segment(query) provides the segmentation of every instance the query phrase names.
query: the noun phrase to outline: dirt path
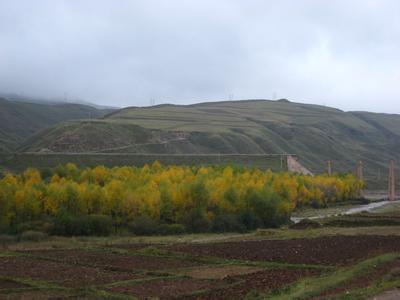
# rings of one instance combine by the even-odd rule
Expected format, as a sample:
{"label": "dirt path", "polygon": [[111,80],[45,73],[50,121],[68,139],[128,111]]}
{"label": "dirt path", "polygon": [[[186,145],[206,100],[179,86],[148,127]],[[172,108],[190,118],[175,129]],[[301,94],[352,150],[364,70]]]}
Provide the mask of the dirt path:
{"label": "dirt path", "polygon": [[372,298],[370,299],[373,300],[396,300],[400,299],[400,289],[397,289],[393,290],[387,291],[383,293]]}

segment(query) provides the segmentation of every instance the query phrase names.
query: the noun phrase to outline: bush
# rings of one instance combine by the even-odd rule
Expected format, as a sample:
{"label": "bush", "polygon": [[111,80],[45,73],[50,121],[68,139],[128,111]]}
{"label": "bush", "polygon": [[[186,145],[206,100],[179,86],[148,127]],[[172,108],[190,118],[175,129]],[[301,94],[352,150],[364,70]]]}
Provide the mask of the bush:
{"label": "bush", "polygon": [[0,237],[0,245],[4,246],[12,243],[16,241],[15,237],[11,235],[3,234],[1,234]]}
{"label": "bush", "polygon": [[260,220],[255,214],[249,211],[245,212],[240,215],[240,221],[247,230],[253,230],[258,228],[261,227],[262,222]]}
{"label": "bush", "polygon": [[113,222],[111,217],[104,215],[89,215],[88,218],[89,228],[92,235],[106,236],[111,234],[112,232],[113,226]]}
{"label": "bush", "polygon": [[248,292],[244,298],[244,300],[260,300],[265,298],[255,289],[252,289],[249,293]]}
{"label": "bush", "polygon": [[113,227],[113,225],[111,217],[103,215],[72,216],[71,215],[63,214],[56,218],[52,234],[58,235],[73,236],[86,236],[90,235],[101,236],[105,236],[111,234]]}
{"label": "bush", "polygon": [[216,232],[244,232],[247,228],[242,224],[237,216],[233,214],[221,214],[216,217],[213,222],[212,230]]}
{"label": "bush", "polygon": [[43,168],[42,170],[41,168],[40,175],[41,173],[41,178],[44,180],[50,179],[52,177],[53,173],[52,169],[48,168]]}
{"label": "bush", "polygon": [[185,232],[185,227],[181,224],[163,224],[159,226],[159,233],[163,235],[177,235],[184,234]]}
{"label": "bush", "polygon": [[263,191],[258,191],[253,188],[249,188],[246,195],[251,211],[262,223],[263,227],[276,228],[289,221],[289,217],[287,214],[281,212],[279,208],[280,203],[283,201],[270,187],[266,187]]}
{"label": "bush", "polygon": [[51,223],[50,225],[49,222],[42,220],[39,220],[35,221],[25,222],[13,225],[9,228],[8,232],[12,234],[20,234],[26,231],[38,231],[45,232],[49,233],[49,228],[51,227]]}
{"label": "bush", "polygon": [[29,241],[38,242],[43,240],[47,238],[48,236],[48,235],[42,232],[38,231],[28,230],[30,231],[26,231],[20,234],[19,239],[22,241]]}
{"label": "bush", "polygon": [[194,212],[190,213],[189,213],[183,221],[187,231],[195,233],[206,232],[210,231],[211,227],[211,222],[201,213],[197,211]]}
{"label": "bush", "polygon": [[150,235],[159,234],[160,228],[159,224],[148,216],[147,215],[143,215],[136,218],[131,222],[128,224],[128,228],[130,232],[136,235]]}

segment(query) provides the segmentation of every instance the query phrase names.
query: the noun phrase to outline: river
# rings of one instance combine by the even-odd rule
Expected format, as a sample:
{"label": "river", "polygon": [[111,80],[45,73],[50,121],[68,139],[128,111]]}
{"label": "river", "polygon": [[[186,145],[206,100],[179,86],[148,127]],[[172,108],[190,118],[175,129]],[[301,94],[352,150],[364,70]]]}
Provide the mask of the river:
{"label": "river", "polygon": [[341,215],[349,215],[358,213],[366,211],[369,212],[375,210],[375,209],[383,207],[390,204],[400,203],[399,199],[396,201],[385,201],[373,202],[369,204],[360,205],[342,210],[340,213],[333,213],[335,214],[329,213],[322,213],[320,212],[324,210],[322,209],[315,209],[315,215],[313,216],[301,217],[292,217],[291,220],[295,223],[297,223],[304,219],[319,219],[323,218],[336,216]]}

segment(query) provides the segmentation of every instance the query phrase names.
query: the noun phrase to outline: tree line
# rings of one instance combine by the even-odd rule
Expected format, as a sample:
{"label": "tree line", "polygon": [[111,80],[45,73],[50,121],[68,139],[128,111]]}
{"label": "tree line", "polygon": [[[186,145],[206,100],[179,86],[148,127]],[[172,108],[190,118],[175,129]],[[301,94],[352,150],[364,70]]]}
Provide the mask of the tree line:
{"label": "tree line", "polygon": [[103,166],[81,169],[71,163],[52,169],[39,170],[30,168],[19,174],[6,174],[0,181],[0,228],[1,232],[16,233],[26,230],[38,230],[61,235],[103,235],[122,232],[128,230],[135,234],[174,234],[186,232],[229,231],[245,231],[263,227],[277,227],[288,222],[292,211],[298,207],[307,206],[320,207],[336,202],[346,201],[359,198],[363,183],[350,174],[329,176],[325,175],[312,177],[287,173],[275,173],[258,169],[235,166],[162,166],[159,162],[141,167],[121,167],[107,168]]}

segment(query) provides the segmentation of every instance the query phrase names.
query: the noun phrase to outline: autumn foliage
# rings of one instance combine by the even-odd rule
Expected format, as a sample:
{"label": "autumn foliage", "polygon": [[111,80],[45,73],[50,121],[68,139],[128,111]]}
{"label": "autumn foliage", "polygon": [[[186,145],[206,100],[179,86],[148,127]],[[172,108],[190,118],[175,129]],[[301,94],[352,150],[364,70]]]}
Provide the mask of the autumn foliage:
{"label": "autumn foliage", "polygon": [[194,232],[209,231],[237,231],[248,230],[260,227],[275,227],[287,222],[292,211],[298,206],[323,206],[327,204],[357,198],[362,185],[353,175],[321,176],[311,177],[246,168],[229,166],[194,167],[184,166],[162,166],[156,161],[152,166],[107,168],[103,166],[81,169],[72,164],[41,172],[35,169],[28,169],[20,175],[7,174],[0,181],[0,228],[4,231],[20,231],[35,224],[42,229],[58,234],[106,234],[128,229],[138,234]]}

